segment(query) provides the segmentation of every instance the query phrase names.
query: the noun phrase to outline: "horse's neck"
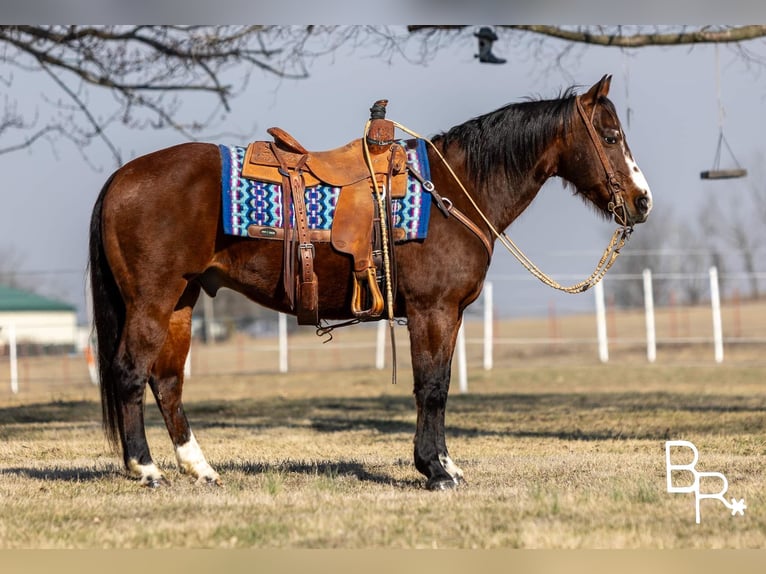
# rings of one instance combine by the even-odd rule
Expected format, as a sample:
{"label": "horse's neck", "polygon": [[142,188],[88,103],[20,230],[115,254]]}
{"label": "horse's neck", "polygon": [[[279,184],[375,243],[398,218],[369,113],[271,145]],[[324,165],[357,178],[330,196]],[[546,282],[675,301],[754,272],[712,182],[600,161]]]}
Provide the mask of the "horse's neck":
{"label": "horse's neck", "polygon": [[[467,187],[473,198],[495,228],[500,231],[506,229],[533,201],[546,181],[556,174],[558,158],[551,145],[543,151],[534,166],[526,174],[517,174],[506,181],[504,177],[492,178],[486,182],[475,187]],[[465,162],[460,162],[463,173],[460,177],[464,181],[469,181],[464,170]]]}

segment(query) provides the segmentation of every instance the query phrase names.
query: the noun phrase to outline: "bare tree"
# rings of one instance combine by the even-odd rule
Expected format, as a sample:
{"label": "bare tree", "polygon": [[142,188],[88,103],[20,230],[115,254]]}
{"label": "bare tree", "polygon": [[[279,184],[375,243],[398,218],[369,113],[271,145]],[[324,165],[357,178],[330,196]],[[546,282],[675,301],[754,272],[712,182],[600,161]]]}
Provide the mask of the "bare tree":
{"label": "bare tree", "polygon": [[[763,223],[759,224],[753,210],[747,203],[739,201],[735,196],[730,196],[734,200],[722,206],[718,195],[708,194],[700,212],[699,220],[705,236],[711,245],[720,244],[720,252],[724,253],[733,251],[738,255],[749,280],[751,296],[758,298],[760,292],[757,271],[757,253],[766,243],[766,235],[762,230]],[[726,257],[719,257],[724,262]],[[728,190],[734,192],[738,190]]]}
{"label": "bare tree", "polygon": [[22,280],[18,277],[18,272],[21,262],[21,256],[11,247],[0,247],[0,285],[18,288],[24,287]]}
{"label": "bare tree", "polygon": [[[108,127],[116,123],[135,128],[172,128],[193,139],[195,135],[214,124],[220,114],[228,111],[231,99],[243,88],[254,70],[280,77],[305,78],[310,58],[336,48],[329,35],[336,32],[341,42],[349,39],[342,31],[304,26],[0,26],[0,82],[5,88],[5,106],[0,118],[0,154],[25,148],[42,139],[67,138],[82,149],[96,139],[107,145],[118,164],[122,160],[119,147],[110,140]],[[22,92],[14,91],[29,73],[48,77],[53,90],[41,96],[46,109],[23,110]],[[182,120],[181,99],[192,95],[206,97],[211,105],[206,119]],[[102,91],[112,97],[111,111],[97,116],[90,103]],[[306,44],[314,35],[328,38],[323,44],[318,38],[310,50]]]}
{"label": "bare tree", "polygon": [[[644,304],[643,286],[640,277],[645,268],[657,273],[662,270],[664,259],[663,255],[668,246],[665,238],[672,234],[673,222],[671,213],[667,210],[661,210],[656,213],[644,224],[645,228],[639,233],[632,235],[629,241],[629,248],[624,250],[611,271],[612,276],[623,275],[622,280],[611,282],[615,303],[622,307],[638,307]],[[654,294],[654,299],[657,304],[663,304],[667,299],[669,289],[665,280],[655,280],[653,288]]]}
{"label": "bare tree", "polygon": [[[471,39],[472,26],[293,26],[257,25],[241,26],[75,26],[0,26],[0,82],[4,89],[4,106],[0,114],[0,154],[23,149],[43,140],[70,139],[80,150],[97,141],[108,147],[117,164],[122,162],[121,149],[110,139],[110,127],[119,124],[138,129],[153,128],[174,129],[193,139],[216,124],[220,114],[228,112],[231,99],[243,90],[255,70],[278,77],[305,78],[309,73],[310,65],[316,58],[334,54],[339,48],[364,49],[369,55],[392,61],[399,58],[425,64],[442,48],[458,38]],[[763,55],[750,47],[765,42],[766,26],[550,26],[510,25],[496,27],[502,40],[514,41],[541,58],[540,51],[553,45],[555,62],[562,62],[575,46],[609,46],[621,48],[727,43],[749,62],[766,65]],[[32,109],[16,89],[32,73],[49,79],[51,89],[42,96],[42,105]],[[184,120],[182,104],[197,95],[209,103],[207,117]],[[91,104],[99,93],[111,95],[111,108],[99,116]]]}
{"label": "bare tree", "polygon": [[749,197],[752,203],[754,210],[754,214],[758,221],[760,229],[766,230],[766,170],[764,167],[766,160],[763,153],[758,153],[754,159],[753,163],[755,169],[751,170],[750,183],[748,187]]}
{"label": "bare tree", "polygon": [[763,265],[763,255],[766,250],[766,170],[764,166],[764,155],[760,152],[753,162],[753,167],[748,178],[747,194],[750,206],[746,209],[748,213],[748,220],[752,225],[740,232],[747,236],[746,243],[752,248],[748,260],[750,269],[752,269],[751,289],[755,297],[760,295],[757,273],[766,271],[764,267],[758,268],[759,263]]}
{"label": "bare tree", "polygon": [[631,237],[629,247],[623,251],[621,259],[614,265],[613,273],[626,275],[628,279],[612,283],[616,303],[625,307],[638,307],[644,304],[643,286],[639,276],[646,268],[653,272],[653,293],[655,302],[659,305],[669,304],[672,296],[679,303],[698,304],[709,291],[706,269],[711,265],[721,264],[715,246],[705,240],[704,231],[697,226],[677,217],[669,207],[665,206],[654,212],[642,230]]}
{"label": "bare tree", "polygon": [[[725,26],[727,25],[683,26],[634,26],[616,25],[609,26],[599,25],[577,26],[539,25],[497,25],[494,29],[511,33],[524,32],[545,38],[554,38],[575,43],[609,47],[636,48],[651,46],[672,46],[711,43],[728,43],[737,44],[766,37],[766,25]],[[432,35],[441,33],[462,32],[470,26],[460,25],[411,25],[407,28],[414,33],[426,33]]]}
{"label": "bare tree", "polygon": [[[568,62],[581,56],[584,49],[595,46],[629,50],[650,47],[690,47],[701,44],[721,44],[727,46],[736,53],[737,57],[751,65],[762,67],[766,66],[766,52],[762,49],[766,44],[766,25],[727,26],[723,25],[662,25],[598,25],[576,26],[542,25],[496,25],[494,29],[500,41],[513,46],[519,46],[542,61],[565,72]],[[437,45],[445,43],[459,35],[465,35],[475,28],[461,25],[412,25],[407,27],[413,35],[420,36],[423,42]]]}
{"label": "bare tree", "polygon": [[709,294],[709,280],[707,272],[710,266],[716,266],[721,274],[725,273],[726,267],[715,246],[707,244],[703,232],[698,225],[692,225],[686,219],[674,222],[670,242],[674,251],[671,264],[664,267],[670,274],[676,274],[678,278],[674,283],[678,302],[694,305],[702,302]]}

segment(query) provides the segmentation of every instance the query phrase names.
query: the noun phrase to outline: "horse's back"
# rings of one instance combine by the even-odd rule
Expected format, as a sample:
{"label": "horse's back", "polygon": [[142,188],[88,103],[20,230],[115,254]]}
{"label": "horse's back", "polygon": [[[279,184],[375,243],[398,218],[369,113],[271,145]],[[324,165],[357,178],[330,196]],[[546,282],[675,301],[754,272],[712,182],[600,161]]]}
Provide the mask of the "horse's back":
{"label": "horse's back", "polygon": [[151,152],[133,159],[118,169],[112,183],[112,187],[123,181],[131,185],[146,183],[152,186],[164,183],[169,179],[181,185],[192,177],[198,178],[205,175],[209,175],[216,179],[220,178],[220,153],[217,145],[209,143],[197,142],[186,142]]}
{"label": "horse's back", "polygon": [[105,195],[102,219],[104,245],[111,265],[127,275],[147,267],[169,267],[172,261],[184,258],[190,268],[187,272],[202,268],[212,256],[220,218],[220,193],[221,163],[217,145],[193,142],[176,145],[135,158],[117,170]]}

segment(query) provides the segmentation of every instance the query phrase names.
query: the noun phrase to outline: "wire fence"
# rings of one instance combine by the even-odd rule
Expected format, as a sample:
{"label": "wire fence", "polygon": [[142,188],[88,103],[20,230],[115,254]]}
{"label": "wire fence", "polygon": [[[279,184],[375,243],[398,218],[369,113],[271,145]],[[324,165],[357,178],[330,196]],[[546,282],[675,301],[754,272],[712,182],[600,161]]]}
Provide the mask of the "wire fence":
{"label": "wire fence", "polygon": [[[717,272],[714,268],[705,273],[652,275],[650,271],[634,275],[612,275],[589,294],[578,296],[587,300],[589,308],[569,309],[550,303],[545,312],[532,315],[502,316],[495,311],[494,294],[506,286],[503,277],[486,283],[483,294],[467,311],[458,341],[453,376],[465,392],[471,371],[523,366],[576,365],[606,363],[619,365],[657,362],[684,365],[731,363],[766,367],[766,299],[738,296],[721,297]],[[220,316],[196,329],[187,361],[187,376],[191,379],[205,377],[271,375],[275,373],[305,373],[357,369],[388,369],[392,368],[387,322],[362,324],[334,331],[332,341],[316,336],[313,328],[296,326],[293,319],[274,313],[261,313],[261,317],[249,323],[246,329],[233,329],[239,318]],[[14,330],[6,317],[0,327],[0,392],[18,393],[43,382],[47,385],[95,385],[95,360],[88,336],[89,326],[79,326],[72,336],[71,345],[47,345],[36,343],[8,335]],[[660,306],[653,303],[655,280],[685,280],[706,279],[708,291],[694,304],[680,304],[672,297]],[[401,379],[408,378],[411,365],[408,335],[405,324],[396,325],[397,367]],[[644,294],[642,307],[622,307],[615,301],[620,282],[639,283]],[[209,300],[205,306],[214,309],[215,300]]]}

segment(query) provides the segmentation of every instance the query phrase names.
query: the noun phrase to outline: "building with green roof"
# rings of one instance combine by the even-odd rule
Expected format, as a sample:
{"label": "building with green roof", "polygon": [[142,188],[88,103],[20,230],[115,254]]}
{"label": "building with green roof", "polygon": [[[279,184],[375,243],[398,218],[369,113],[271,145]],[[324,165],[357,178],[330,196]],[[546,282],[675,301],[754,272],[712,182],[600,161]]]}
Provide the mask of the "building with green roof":
{"label": "building with green roof", "polygon": [[0,349],[4,349],[9,341],[11,330],[15,331],[16,343],[25,344],[63,346],[76,345],[78,335],[76,306],[20,289],[0,284]]}
{"label": "building with green roof", "polygon": [[37,311],[76,311],[75,306],[39,295],[34,293],[11,287],[0,285],[0,312]]}

